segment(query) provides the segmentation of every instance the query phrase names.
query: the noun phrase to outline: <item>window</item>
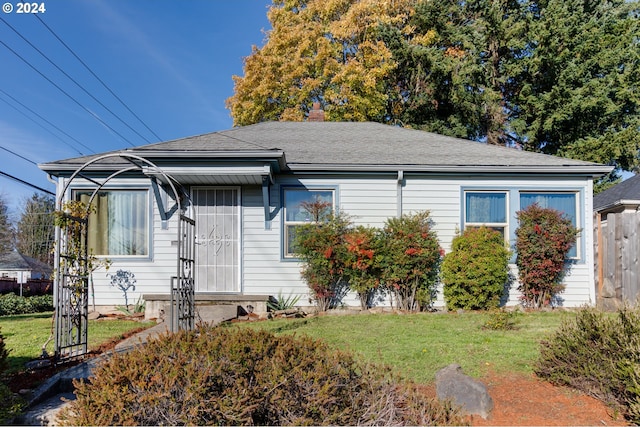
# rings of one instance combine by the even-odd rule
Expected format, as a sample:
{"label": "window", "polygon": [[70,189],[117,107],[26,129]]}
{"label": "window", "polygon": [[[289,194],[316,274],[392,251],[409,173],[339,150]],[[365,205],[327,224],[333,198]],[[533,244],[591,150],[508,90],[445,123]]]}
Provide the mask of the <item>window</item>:
{"label": "window", "polygon": [[296,228],[303,224],[317,221],[321,221],[326,214],[334,211],[335,204],[334,197],[334,190],[311,190],[304,188],[297,188],[293,189],[285,189],[284,194],[284,256],[288,258],[295,257],[294,243]]}
{"label": "window", "polygon": [[[543,208],[549,208],[557,210],[565,214],[570,219],[575,227],[578,227],[577,218],[577,199],[575,193],[553,193],[531,192],[522,192],[520,195],[520,209],[524,209],[532,204],[536,203]],[[577,248],[579,243],[577,242],[571,249],[568,255],[571,258],[577,258],[578,254]]]}
{"label": "window", "polygon": [[464,228],[485,226],[500,232],[506,240],[508,237],[507,196],[507,192],[491,192],[467,191],[465,195],[464,222]]}
{"label": "window", "polygon": [[[107,191],[99,191],[92,201],[96,211],[89,216],[88,235],[89,247],[95,255],[112,256],[141,256],[149,254],[149,225],[148,190],[109,190]],[[92,191],[76,192],[76,198],[88,204]]]}

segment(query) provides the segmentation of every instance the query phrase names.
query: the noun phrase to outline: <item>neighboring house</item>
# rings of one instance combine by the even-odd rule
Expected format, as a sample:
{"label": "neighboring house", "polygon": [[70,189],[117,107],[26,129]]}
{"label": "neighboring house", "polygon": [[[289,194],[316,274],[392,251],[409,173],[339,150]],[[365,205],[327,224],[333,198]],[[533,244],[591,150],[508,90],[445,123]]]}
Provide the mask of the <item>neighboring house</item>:
{"label": "neighboring house", "polygon": [[48,288],[50,289],[51,282],[50,281],[53,271],[52,267],[36,259],[24,255],[16,251],[9,252],[11,253],[0,254],[0,292],[5,293],[12,292],[19,295],[23,295],[23,289],[28,288],[30,293],[43,293]]}
{"label": "neighboring house", "polygon": [[635,175],[608,189],[594,196],[595,234],[595,275],[598,305],[606,309],[612,309],[624,303],[635,303],[640,293],[640,264],[638,260],[640,253],[640,175]]}
{"label": "neighboring house", "polygon": [[0,278],[4,278],[15,279],[19,283],[24,284],[30,279],[50,279],[53,271],[52,267],[36,259],[24,255],[16,251],[9,252],[11,253],[0,254]]}
{"label": "neighboring house", "polygon": [[[296,225],[309,220],[300,203],[319,198],[352,216],[356,224],[382,226],[387,218],[429,209],[442,247],[449,252],[453,236],[464,227],[486,225],[501,231],[511,246],[515,240],[516,212],[533,202],[563,210],[582,231],[572,255],[573,263],[560,304],[569,307],[595,302],[593,262],[592,180],[609,172],[611,167],[442,136],[436,134],[368,122],[268,122],[119,151],[149,160],[186,189],[190,202],[185,198],[182,204],[188,204],[187,214],[196,220],[195,282],[197,299],[301,294],[300,304],[309,305],[308,288],[299,275],[301,266],[290,247]],[[156,186],[149,177],[161,178],[159,171],[142,165],[141,172],[129,171],[110,180],[98,197],[98,218],[90,227],[90,244],[96,254],[111,258],[113,271],[121,269],[133,272],[137,283],[130,301],[144,295],[151,299],[168,294],[176,263],[176,222],[162,211],[172,200],[163,187]],[[81,175],[94,180],[75,178],[64,198],[82,198],[104,177],[133,164],[125,159],[111,157],[87,166]],[[59,194],[72,173],[98,155],[41,164],[41,169],[58,179]],[[93,274],[97,304],[122,304],[122,294],[109,285],[109,277],[101,270]],[[517,284],[513,286],[508,304],[518,304]],[[360,306],[354,295],[344,300],[347,305]],[[441,291],[436,305],[443,306]]]}

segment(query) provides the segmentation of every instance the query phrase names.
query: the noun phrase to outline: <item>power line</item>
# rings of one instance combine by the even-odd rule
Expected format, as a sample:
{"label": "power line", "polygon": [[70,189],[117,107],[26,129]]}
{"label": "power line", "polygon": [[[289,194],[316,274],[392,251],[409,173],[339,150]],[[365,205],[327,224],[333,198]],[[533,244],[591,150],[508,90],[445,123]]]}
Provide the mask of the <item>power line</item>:
{"label": "power line", "polygon": [[122,100],[108,87],[104,81],[100,79],[84,61],[71,49],[37,14],[31,14],[40,21],[63,46],[86,68],[102,85],[113,96],[150,132],[160,141],[162,140],[145,122],[130,109],[126,103]]}
{"label": "power line", "polygon": [[33,188],[51,195],[55,196],[55,193],[37,186],[21,179],[9,174],[2,171],[0,171],[0,175],[2,175],[18,182],[22,184]]}
{"label": "power line", "polygon": [[26,161],[36,166],[37,166],[37,163],[27,158],[4,147],[0,146],[0,149],[2,149],[16,156],[21,158]]}
{"label": "power line", "polygon": [[114,112],[94,96],[85,88],[67,73],[37,47],[26,38],[17,30],[7,22],[0,16],[0,20],[19,36],[24,41],[28,44],[52,65],[70,80],[85,93],[128,128],[148,143],[152,142],[145,137],[127,123]]}
{"label": "power line", "polygon": [[110,126],[105,122],[95,113],[82,104],[45,75],[14,50],[5,43],[4,41],[0,40],[0,44],[1,44],[26,64],[42,77],[46,80],[88,113],[104,126],[117,135],[126,142],[133,147],[136,147],[133,143]]}
{"label": "power line", "polygon": [[[67,133],[27,106],[16,99],[5,91],[0,88],[0,92],[14,101],[49,125],[91,152],[92,153],[96,153],[92,149]],[[0,98],[4,102],[11,107],[26,117],[61,141],[66,145],[73,149],[81,155],[85,155],[81,151],[74,147],[66,141],[45,127],[39,122],[34,119],[31,115],[26,114],[4,99]]]}

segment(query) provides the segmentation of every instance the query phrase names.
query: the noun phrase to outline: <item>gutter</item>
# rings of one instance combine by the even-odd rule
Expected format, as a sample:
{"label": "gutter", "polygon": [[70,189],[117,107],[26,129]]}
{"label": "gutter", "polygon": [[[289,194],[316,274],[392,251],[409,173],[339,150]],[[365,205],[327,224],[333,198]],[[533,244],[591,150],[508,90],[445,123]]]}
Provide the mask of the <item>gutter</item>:
{"label": "gutter", "polygon": [[360,164],[291,164],[287,167],[293,172],[392,172],[396,173],[402,169],[405,174],[413,172],[420,173],[453,173],[458,174],[466,172],[471,173],[497,174],[512,173],[535,174],[582,174],[597,177],[605,175],[613,170],[612,166],[598,165],[584,165],[576,166],[572,165],[544,166],[502,165],[482,165],[478,166],[466,165],[382,165]]}

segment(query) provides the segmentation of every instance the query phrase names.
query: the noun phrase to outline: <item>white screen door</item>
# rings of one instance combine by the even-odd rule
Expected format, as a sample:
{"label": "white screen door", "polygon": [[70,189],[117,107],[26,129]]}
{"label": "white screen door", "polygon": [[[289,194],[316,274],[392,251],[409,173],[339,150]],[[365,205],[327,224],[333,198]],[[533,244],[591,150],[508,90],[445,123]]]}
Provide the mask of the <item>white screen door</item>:
{"label": "white screen door", "polygon": [[196,228],[196,292],[223,292],[234,293],[240,291],[239,270],[239,251],[240,247],[239,234],[239,188],[193,188],[193,201],[194,205]]}

